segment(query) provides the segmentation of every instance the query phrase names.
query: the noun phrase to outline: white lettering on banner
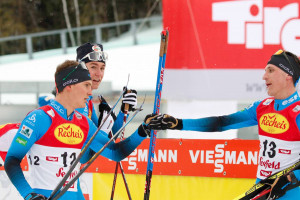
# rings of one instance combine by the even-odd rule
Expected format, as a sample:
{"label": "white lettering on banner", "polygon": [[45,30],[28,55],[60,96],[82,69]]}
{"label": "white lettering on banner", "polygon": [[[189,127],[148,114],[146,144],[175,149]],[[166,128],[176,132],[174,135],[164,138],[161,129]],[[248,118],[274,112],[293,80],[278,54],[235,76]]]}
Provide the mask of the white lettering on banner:
{"label": "white lettering on banner", "polygon": [[263,0],[241,0],[239,1],[231,1],[217,2],[212,4],[212,20],[218,22],[227,22],[227,37],[228,44],[245,44],[246,49],[262,49],[265,43],[267,45],[282,45],[284,49],[291,51],[300,56],[300,30],[299,7],[299,3],[297,2],[288,4],[282,7],[263,7]]}
{"label": "white lettering on banner", "polygon": [[[123,161],[128,161],[128,170],[136,170],[137,166],[137,162],[147,162],[148,158],[148,150],[146,149],[135,149],[128,157],[122,160]],[[159,149],[154,155],[154,162],[175,163],[177,163],[177,150],[163,150]]]}
{"label": "white lettering on banner", "polygon": [[147,149],[141,150],[143,149],[139,149],[138,152],[138,161],[141,162],[147,162],[148,150]]}
{"label": "white lettering on banner", "polygon": [[214,150],[189,150],[190,157],[192,163],[196,163],[198,162],[202,164],[214,164],[215,167],[214,172],[217,173],[222,173],[224,170],[224,164],[239,164],[250,165],[252,164],[257,165],[258,159],[258,153],[257,151],[251,152],[253,151],[240,151],[237,155],[237,151],[226,151],[224,150],[225,146],[224,144],[217,144]]}

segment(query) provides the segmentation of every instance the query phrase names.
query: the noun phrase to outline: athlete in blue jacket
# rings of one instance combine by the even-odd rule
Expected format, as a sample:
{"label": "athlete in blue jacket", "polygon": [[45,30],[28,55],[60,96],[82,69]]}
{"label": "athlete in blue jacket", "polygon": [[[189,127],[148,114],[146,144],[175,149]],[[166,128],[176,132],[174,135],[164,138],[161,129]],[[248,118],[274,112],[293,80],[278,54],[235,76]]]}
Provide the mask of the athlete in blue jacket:
{"label": "athlete in blue jacket", "polygon": [[[76,49],[77,54],[76,59],[78,61],[84,61],[91,75],[92,83],[92,90],[95,90],[99,88],[99,86],[103,79],[106,67],[107,58],[107,54],[103,51],[103,47],[101,44],[93,43],[88,42],[83,44]],[[105,131],[108,135],[112,130],[112,134],[113,133],[117,132],[123,123],[124,114],[124,110],[125,104],[129,104],[129,112],[132,111],[137,104],[137,94],[136,90],[130,90],[130,92],[126,89],[124,96],[123,94],[121,109],[116,117],[113,111],[111,114],[103,125],[101,130]],[[110,107],[102,96],[99,97],[100,102],[99,107],[99,117],[97,117],[92,101],[92,97],[91,95],[85,108],[79,108],[78,111],[88,116],[95,124],[99,126],[100,124],[107,115],[111,108]]]}
{"label": "athlete in blue jacket", "polygon": [[[272,56],[267,65],[263,77],[266,83],[268,95],[272,97],[261,101],[257,101],[247,108],[241,111],[228,115],[202,118],[198,119],[178,119],[166,114],[154,117],[149,123],[149,127],[156,130],[171,129],[175,129],[189,131],[216,132],[256,125],[258,125],[259,131],[260,149],[256,183],[277,172],[287,168],[295,163],[299,161],[300,156],[300,98],[295,87],[299,79],[300,73],[300,63],[298,57],[291,53],[280,50]],[[300,178],[300,170],[295,170],[287,175],[279,178],[278,182],[274,182],[270,197],[282,200],[285,199],[299,199],[300,195],[300,187],[287,191],[288,187],[299,182]],[[149,117],[153,117],[152,115],[148,115],[145,120]]]}
{"label": "athlete in blue jacket", "polygon": [[[84,61],[88,69],[91,76],[92,84],[92,90],[98,90],[99,86],[103,79],[106,67],[107,58],[107,54],[103,50],[102,44],[86,43],[78,47],[76,50],[77,55],[76,58],[77,61]],[[125,103],[129,105],[129,112],[133,110],[137,104],[137,94],[136,90],[131,89],[130,92],[126,89],[125,95],[123,95],[121,108],[117,116],[112,112],[106,121],[103,125],[101,129],[108,134],[117,132],[123,124],[124,112]],[[93,121],[96,126],[99,126],[100,124],[106,117],[111,108],[102,95],[98,97],[100,102],[99,107],[99,118],[97,116],[93,102],[93,98],[94,97],[90,96],[84,108],[77,108],[76,110],[84,115],[88,117]],[[40,96],[39,99],[39,106],[47,105],[51,99],[47,96]],[[55,96],[56,91],[53,92]]]}
{"label": "athlete in blue jacket", "polygon": [[[84,107],[91,94],[91,88],[92,82],[88,71],[84,63],[80,64],[74,61],[67,61],[57,67],[55,75],[55,81],[58,93],[55,100],[51,100],[50,104],[33,111],[23,120],[17,133],[8,151],[5,163],[5,170],[10,179],[23,198],[27,200],[33,200],[45,199],[50,196],[52,191],[62,178],[87,142],[97,129],[93,122],[87,117],[74,110],[77,108]],[[147,126],[141,125],[132,135],[125,140],[119,143],[110,143],[101,155],[116,161],[120,161],[129,155],[146,137],[149,133]],[[91,144],[88,150],[83,156],[79,162],[83,163],[87,162],[95,152],[99,151],[103,146],[109,140],[106,133],[100,130],[95,139]],[[83,200],[84,198],[78,184],[76,182],[60,199],[77,199]],[[31,183],[29,184],[24,177],[20,164],[23,158],[28,153],[29,170]],[[78,173],[80,164],[78,164],[71,175],[73,176]]]}

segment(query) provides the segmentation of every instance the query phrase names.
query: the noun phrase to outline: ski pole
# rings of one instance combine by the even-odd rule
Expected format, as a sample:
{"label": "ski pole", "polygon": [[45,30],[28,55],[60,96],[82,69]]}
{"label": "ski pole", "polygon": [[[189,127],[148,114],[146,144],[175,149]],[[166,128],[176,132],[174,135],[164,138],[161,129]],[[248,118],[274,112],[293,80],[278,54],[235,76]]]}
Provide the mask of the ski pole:
{"label": "ski pole", "polygon": [[[154,114],[158,114],[160,109],[161,101],[161,95],[163,83],[164,73],[166,55],[167,51],[169,32],[168,28],[166,28],[166,29],[162,31],[161,36],[160,48],[159,59],[158,72],[157,76],[156,89],[155,95],[154,108],[153,112]],[[149,200],[150,194],[150,187],[152,175],[154,158],[154,154],[155,148],[157,131],[151,130],[150,144],[149,147],[148,158],[146,176],[146,181],[144,195],[144,200]]]}
{"label": "ski pole", "polygon": [[[119,165],[121,171],[124,183],[127,193],[128,197],[130,200],[132,199],[130,193],[128,185],[126,179],[125,175],[121,161],[120,162],[116,162],[115,172],[114,176],[112,189],[111,196],[111,200],[113,200],[114,196],[115,189],[117,177]],[[126,122],[129,108],[129,104],[125,104],[124,109],[124,113],[123,124],[127,123]],[[124,128],[121,134],[120,141],[122,141],[124,137],[125,131],[125,129]]]}
{"label": "ski pole", "polygon": [[[145,101],[145,97],[144,100],[140,107],[137,109],[136,110],[131,118],[116,132],[110,139],[99,151],[92,156],[92,157],[80,171],[66,184],[63,188],[59,190],[57,194],[54,194],[54,197],[50,200],[56,200],[64,194],[75,182],[84,172],[95,160],[105,149],[115,138],[117,138],[120,133],[134,118],[137,114],[141,111]],[[51,198],[47,199],[49,200]]]}
{"label": "ski pole", "polygon": [[119,98],[115,104],[111,109],[107,115],[104,119],[103,122],[98,128],[90,139],[85,146],[81,151],[76,159],[70,167],[66,174],[65,175],[52,192],[49,198],[48,199],[50,200],[60,189],[64,184],[69,177],[72,172],[76,166],[79,162],[82,157],[87,150],[91,143],[94,139],[98,133],[101,129],[103,125],[106,121],[118,103],[122,97],[126,90],[124,88],[123,91]]}

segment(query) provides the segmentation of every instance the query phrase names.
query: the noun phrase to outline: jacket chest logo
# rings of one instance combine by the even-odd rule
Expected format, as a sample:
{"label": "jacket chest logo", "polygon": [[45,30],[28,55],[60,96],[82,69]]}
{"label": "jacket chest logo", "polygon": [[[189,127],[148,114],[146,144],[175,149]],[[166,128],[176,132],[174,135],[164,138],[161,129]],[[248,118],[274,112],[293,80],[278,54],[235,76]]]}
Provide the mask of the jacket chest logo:
{"label": "jacket chest logo", "polygon": [[289,123],[287,119],[282,115],[277,113],[269,113],[262,115],[259,120],[259,123],[262,130],[268,133],[273,134],[280,134],[286,132],[289,128]]}
{"label": "jacket chest logo", "polygon": [[84,137],[84,134],[80,127],[76,125],[69,123],[65,123],[60,125],[55,128],[54,133],[55,138],[61,142],[66,144],[73,145],[79,144],[83,141]]}

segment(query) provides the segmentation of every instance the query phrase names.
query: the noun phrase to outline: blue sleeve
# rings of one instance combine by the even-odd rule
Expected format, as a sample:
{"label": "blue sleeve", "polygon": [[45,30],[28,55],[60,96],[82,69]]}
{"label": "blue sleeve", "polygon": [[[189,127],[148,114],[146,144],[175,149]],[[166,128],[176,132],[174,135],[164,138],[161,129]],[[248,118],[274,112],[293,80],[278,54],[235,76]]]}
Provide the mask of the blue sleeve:
{"label": "blue sleeve", "polygon": [[[88,135],[83,147],[84,148],[94,134],[97,130],[98,129],[93,122],[94,121],[92,121],[87,117],[88,122],[89,126],[89,130]],[[96,152],[92,150],[91,147],[92,144],[91,144],[86,151],[82,156],[81,160],[80,158],[80,163],[84,163],[88,162],[88,161],[95,153]],[[95,141],[95,137],[94,140],[92,141]],[[101,129],[100,132],[102,132]],[[98,132],[97,136],[99,134]],[[107,138],[107,133],[106,136]]]}
{"label": "blue sleeve", "polygon": [[[123,126],[124,113],[120,110],[118,115],[116,119],[112,128],[112,132],[115,133]],[[126,116],[129,117],[129,115]]]}
{"label": "blue sleeve", "polygon": [[38,99],[38,103],[40,108],[41,107],[49,104],[50,102],[53,98],[50,96],[40,96]]}
{"label": "blue sleeve", "polygon": [[259,100],[243,110],[229,115],[217,116],[203,118],[195,119],[183,119],[183,128],[182,130],[194,131],[209,132],[218,132],[225,131],[231,129],[236,129],[250,126],[257,125],[257,120],[256,109],[260,102]]}
{"label": "blue sleeve", "polygon": [[92,114],[91,119],[95,125],[96,126],[98,126],[98,119],[94,106],[94,104],[91,105],[93,105],[92,110]]}
{"label": "blue sleeve", "polygon": [[[136,130],[131,136],[122,141],[117,143],[111,142],[105,149],[101,154],[103,156],[109,159],[116,161],[120,161],[125,158],[133,152],[136,148],[146,137],[142,137],[138,134],[138,130]],[[91,144],[88,151],[87,152],[83,157],[80,162],[85,162],[88,160],[86,160],[91,154],[91,152],[97,152],[110,140],[105,132],[100,130],[95,138]],[[92,135],[97,129],[94,124],[89,122],[90,127],[89,131],[89,135]]]}
{"label": "blue sleeve", "polygon": [[20,164],[22,160],[33,144],[42,137],[42,136],[48,129],[51,123],[51,120],[49,116],[41,110],[36,110],[27,115],[26,117],[22,122],[18,131],[16,134],[8,151],[4,166],[7,174],[13,184],[22,196],[23,197],[34,191],[32,189],[26,180],[22,171]]}

